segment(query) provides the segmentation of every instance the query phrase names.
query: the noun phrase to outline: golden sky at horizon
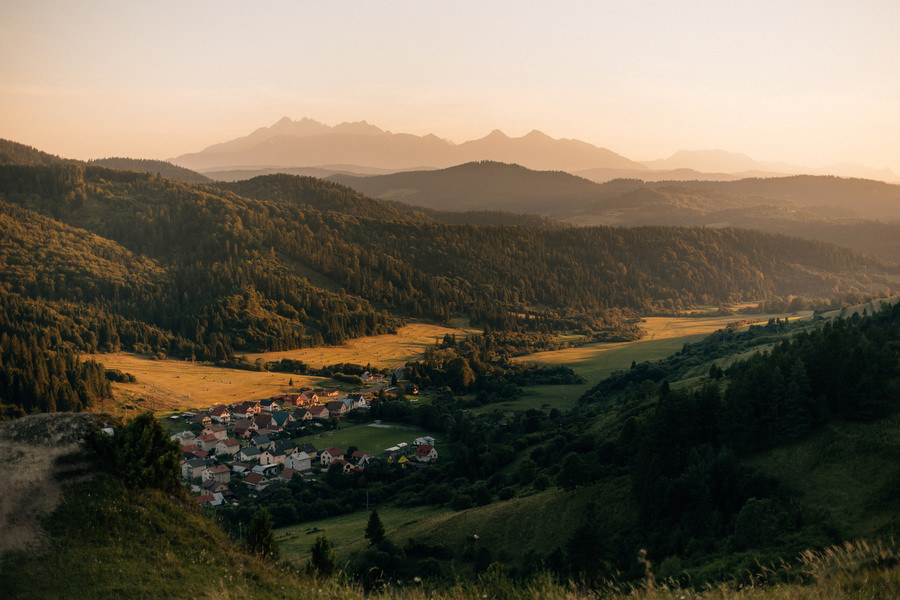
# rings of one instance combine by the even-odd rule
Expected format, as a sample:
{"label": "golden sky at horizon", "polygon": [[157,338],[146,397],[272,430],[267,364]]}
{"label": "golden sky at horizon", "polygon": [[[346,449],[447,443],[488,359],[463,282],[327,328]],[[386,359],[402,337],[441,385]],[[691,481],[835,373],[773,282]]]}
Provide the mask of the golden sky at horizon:
{"label": "golden sky at horizon", "polygon": [[744,3],[693,1],[432,2],[428,1],[338,2],[137,1],[0,0],[0,136],[63,156],[82,159],[115,156],[166,159],[244,135],[286,116],[296,120],[306,116],[327,124],[365,120],[387,130],[417,134],[431,133],[457,142],[482,137],[496,127],[515,137],[536,128],[555,138],[578,138],[636,160],[662,159],[681,149],[721,149],[745,153],[758,160],[821,167],[842,162],[900,170],[900,1],[884,0],[861,2],[767,0]]}

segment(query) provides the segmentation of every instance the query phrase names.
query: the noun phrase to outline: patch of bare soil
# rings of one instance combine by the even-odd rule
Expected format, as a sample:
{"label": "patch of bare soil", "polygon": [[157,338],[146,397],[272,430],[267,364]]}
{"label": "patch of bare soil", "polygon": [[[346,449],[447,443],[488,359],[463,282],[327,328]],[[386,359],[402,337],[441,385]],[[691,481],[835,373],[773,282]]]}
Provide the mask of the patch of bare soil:
{"label": "patch of bare soil", "polygon": [[27,416],[14,421],[0,422],[0,523],[0,555],[13,550],[32,550],[40,547],[46,539],[41,527],[41,520],[52,512],[59,502],[61,495],[60,476],[66,468],[57,464],[58,458],[78,451],[89,430],[103,422],[103,417],[89,413],[54,413]]}

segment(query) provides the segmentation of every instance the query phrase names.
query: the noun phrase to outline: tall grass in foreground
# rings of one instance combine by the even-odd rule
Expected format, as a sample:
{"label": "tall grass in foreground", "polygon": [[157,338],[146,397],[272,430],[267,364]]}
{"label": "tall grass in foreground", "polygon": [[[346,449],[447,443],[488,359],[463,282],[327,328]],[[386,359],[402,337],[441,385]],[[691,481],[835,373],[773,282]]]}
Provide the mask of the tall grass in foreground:
{"label": "tall grass in foreground", "polygon": [[[887,543],[858,541],[817,551],[806,551],[793,565],[783,564],[771,569],[763,568],[760,573],[740,584],[721,584],[697,590],[654,580],[651,563],[644,561],[646,575],[643,581],[635,586],[621,586],[610,583],[598,589],[587,589],[573,583],[562,585],[547,575],[542,575],[525,584],[513,582],[496,565],[474,582],[461,583],[451,587],[434,588],[417,579],[388,585],[368,594],[358,587],[335,579],[303,579],[299,590],[285,590],[285,597],[308,599],[333,600],[754,600],[895,600],[900,598],[900,553],[892,541]],[[245,591],[230,589],[223,583],[216,588],[196,597],[211,600],[241,600],[251,597]]]}

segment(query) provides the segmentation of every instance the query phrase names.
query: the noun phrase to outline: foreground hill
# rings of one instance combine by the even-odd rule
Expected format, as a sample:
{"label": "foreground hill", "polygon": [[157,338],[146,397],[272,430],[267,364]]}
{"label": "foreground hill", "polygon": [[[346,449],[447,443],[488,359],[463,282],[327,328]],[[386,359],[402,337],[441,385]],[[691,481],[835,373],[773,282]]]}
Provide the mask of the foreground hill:
{"label": "foreground hill", "polygon": [[333,175],[329,178],[371,196],[444,211],[492,210],[541,215],[576,225],[605,225],[626,226],[667,225],[717,227],[738,227],[792,235],[834,243],[873,255],[892,263],[900,263],[900,186],[876,181],[818,176],[802,176],[742,179],[737,181],[673,181],[644,182],[637,179],[616,180],[601,184],[561,172],[535,171],[517,165],[492,162],[462,164],[446,169],[371,176]]}
{"label": "foreground hill", "polygon": [[[799,441],[755,455],[749,464],[761,473],[748,479],[746,469],[720,457],[707,464],[691,429],[709,416],[678,411],[683,397],[660,397],[656,408],[635,397],[623,402],[607,395],[608,408],[619,406],[620,415],[598,412],[569,415],[542,435],[543,427],[524,437],[516,448],[528,455],[480,482],[490,496],[497,485],[513,486],[518,478],[531,477],[511,499],[444,514],[432,520],[388,531],[388,542],[366,549],[364,516],[360,521],[358,545],[369,570],[384,560],[382,555],[405,547],[424,580],[383,574],[371,585],[299,574],[296,565],[248,552],[176,490],[158,488],[169,476],[145,477],[141,468],[122,470],[107,465],[108,455],[84,450],[83,440],[105,420],[87,415],[40,415],[0,424],[0,442],[8,484],[0,514],[7,532],[0,547],[0,588],[5,598],[100,598],[137,597],[194,598],[433,598],[569,598],[648,599],[693,597],[697,600],[895,598],[900,589],[900,550],[891,542],[829,543],[862,536],[874,539],[897,533],[890,491],[898,478],[896,417],[836,422]],[[638,448],[663,425],[677,436],[657,459],[673,463],[696,453],[679,493],[656,495],[659,511],[646,515],[632,497],[638,492],[610,446]],[[735,501],[729,493],[748,483],[785,486],[777,493],[749,498],[735,520],[733,532],[720,539],[697,536],[688,542],[689,552],[668,554],[661,543],[674,532],[664,529],[660,539],[645,533],[646,522],[677,507],[703,513],[703,527],[719,527],[721,506]],[[89,444],[87,448],[116,448],[132,439],[144,452],[121,451],[128,461],[158,466],[171,449],[141,443],[158,434],[131,437],[121,428],[105,445]],[[414,475],[407,495],[396,498],[401,510],[419,495],[445,496],[447,483],[426,475],[433,485],[421,487]],[[505,433],[487,418],[451,435],[480,435],[479,427],[490,432],[492,446]],[[558,475],[557,488],[533,493],[546,462]],[[890,325],[855,319],[845,330],[865,327],[868,335],[885,336]],[[450,580],[438,577],[448,552],[456,556]],[[345,563],[343,575],[351,579],[357,565],[355,558]],[[657,464],[633,453],[636,469]],[[698,349],[688,349],[675,360],[696,360]],[[541,574],[544,570],[576,574],[566,579]],[[621,557],[625,570],[611,572],[613,557]],[[710,342],[734,344],[738,332]],[[569,466],[575,453],[584,455],[578,469]],[[709,563],[713,546],[726,554]],[[618,426],[631,422],[632,433],[617,433]],[[516,451],[498,443],[495,451]],[[284,502],[284,492],[269,497]],[[719,583],[700,586],[709,577]]]}

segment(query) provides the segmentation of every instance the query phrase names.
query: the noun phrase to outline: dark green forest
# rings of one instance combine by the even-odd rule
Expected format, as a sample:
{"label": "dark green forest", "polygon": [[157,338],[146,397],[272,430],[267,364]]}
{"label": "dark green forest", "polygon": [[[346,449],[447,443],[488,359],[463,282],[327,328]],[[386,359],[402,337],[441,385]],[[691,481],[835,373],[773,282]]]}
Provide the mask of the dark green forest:
{"label": "dark green forest", "polygon": [[[124,350],[220,362],[231,360],[237,353],[342,343],[349,338],[391,332],[411,318],[445,322],[458,315],[493,331],[544,334],[573,331],[595,340],[632,338],[638,314],[673,312],[703,304],[801,297],[810,303],[854,293],[887,292],[893,287],[897,274],[876,260],[827,244],[741,230],[661,227],[625,228],[563,228],[439,223],[419,211],[403,210],[333,183],[308,177],[273,175],[231,184],[190,184],[147,173],[62,160],[6,141],[2,147],[7,163],[0,165],[0,283],[5,307],[20,306],[51,316],[42,328],[21,320],[10,333],[22,339],[45,336],[58,341],[48,352],[70,353]],[[39,404],[2,397],[4,402],[35,410]],[[25,388],[47,388],[43,375],[34,374],[36,383]]]}

